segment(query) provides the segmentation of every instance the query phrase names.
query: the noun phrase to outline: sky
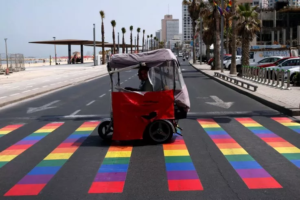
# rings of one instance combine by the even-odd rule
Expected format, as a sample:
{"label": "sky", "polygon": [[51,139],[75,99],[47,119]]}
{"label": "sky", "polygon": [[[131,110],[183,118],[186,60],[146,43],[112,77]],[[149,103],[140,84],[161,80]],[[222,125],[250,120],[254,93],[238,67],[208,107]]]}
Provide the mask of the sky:
{"label": "sky", "polygon": [[[115,20],[117,24],[116,27],[116,32],[120,32],[120,43],[121,41],[121,28],[126,27],[125,42],[130,44],[130,34],[129,27],[132,25],[134,29],[133,35],[136,36],[136,29],[139,27],[146,30],[145,35],[155,34],[157,30],[161,29],[161,21],[167,13],[173,15],[173,19],[179,19],[179,31],[182,32],[181,24],[182,14],[182,0],[50,0],[2,0],[0,12],[0,53],[5,53],[5,43],[4,38],[7,38],[8,53],[23,53],[26,57],[30,56],[39,58],[53,56],[54,54],[54,46],[42,44],[29,44],[30,41],[52,40],[55,36],[57,40],[62,39],[74,39],[93,40],[93,25],[95,22],[96,28],[96,40],[101,41],[101,19],[99,13],[100,9],[105,12],[104,27],[105,25],[105,42],[112,42],[112,31],[111,20]],[[63,46],[57,45],[57,56],[67,56],[67,45]],[[84,54],[91,53],[94,51],[91,47],[84,47]],[[72,46],[72,52],[81,50],[79,46]],[[97,51],[102,50],[97,47]]]}

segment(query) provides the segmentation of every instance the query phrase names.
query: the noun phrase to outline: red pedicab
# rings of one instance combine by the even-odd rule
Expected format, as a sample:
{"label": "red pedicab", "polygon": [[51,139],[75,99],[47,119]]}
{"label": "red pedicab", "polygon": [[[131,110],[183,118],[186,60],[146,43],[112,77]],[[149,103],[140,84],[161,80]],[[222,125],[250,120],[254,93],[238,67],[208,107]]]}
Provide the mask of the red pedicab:
{"label": "red pedicab", "polygon": [[[177,58],[169,49],[161,49],[144,53],[134,54],[123,54],[113,55],[107,66],[111,81],[111,100],[112,98],[111,117],[108,119],[104,119],[97,129],[100,137],[105,140],[133,140],[146,138],[151,140],[156,143],[163,143],[171,139],[174,133],[180,134],[180,129],[178,125],[178,120],[186,117],[190,107],[190,103],[188,93]],[[140,68],[147,68],[147,73],[148,79],[152,87],[153,91],[131,91],[126,88],[122,88],[120,82],[120,73]]]}

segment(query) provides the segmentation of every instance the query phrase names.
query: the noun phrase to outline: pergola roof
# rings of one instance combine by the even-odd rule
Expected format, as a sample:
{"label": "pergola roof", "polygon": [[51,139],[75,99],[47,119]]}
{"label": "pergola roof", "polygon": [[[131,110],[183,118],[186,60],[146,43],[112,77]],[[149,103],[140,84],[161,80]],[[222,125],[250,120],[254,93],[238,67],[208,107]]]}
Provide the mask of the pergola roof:
{"label": "pergola roof", "polygon": [[[69,39],[65,39],[63,40],[57,40],[41,41],[36,41],[30,42],[28,43],[40,44],[44,44],[61,45],[85,45],[92,44],[95,42],[91,40],[83,40]],[[101,43],[101,41],[96,41],[96,43]],[[106,41],[105,43],[107,43]]]}

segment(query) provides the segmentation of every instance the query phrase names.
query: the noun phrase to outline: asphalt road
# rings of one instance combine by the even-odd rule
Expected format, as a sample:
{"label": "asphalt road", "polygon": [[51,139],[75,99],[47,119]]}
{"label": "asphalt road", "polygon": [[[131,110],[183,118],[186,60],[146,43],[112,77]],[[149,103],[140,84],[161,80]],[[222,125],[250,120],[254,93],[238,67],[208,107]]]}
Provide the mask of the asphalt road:
{"label": "asphalt road", "polygon": [[[300,139],[298,133],[300,129],[294,131],[271,118],[276,117],[284,117],[274,110],[220,84],[198,72],[185,61],[181,66],[190,97],[191,109],[188,119],[179,121],[183,131],[183,140],[177,137],[181,144],[168,147],[175,156],[164,156],[164,145],[150,145],[140,141],[126,142],[128,148],[119,161],[124,164],[107,168],[112,152],[107,153],[110,146],[99,138],[95,129],[101,118],[109,114],[110,98],[109,77],[103,77],[0,110],[0,133],[8,133],[0,137],[0,199],[162,199],[289,199],[299,199],[300,173],[299,169]],[[121,74],[122,86],[138,86],[139,82],[134,71]],[[77,136],[79,130],[84,131],[75,145],[68,146]],[[100,177],[94,181],[98,171],[108,173],[107,177]],[[113,179],[118,181],[111,182],[105,193],[102,189]],[[247,121],[238,122],[239,118],[247,118]],[[5,127],[9,125],[17,125],[21,127]],[[244,123],[252,128],[245,128]]]}

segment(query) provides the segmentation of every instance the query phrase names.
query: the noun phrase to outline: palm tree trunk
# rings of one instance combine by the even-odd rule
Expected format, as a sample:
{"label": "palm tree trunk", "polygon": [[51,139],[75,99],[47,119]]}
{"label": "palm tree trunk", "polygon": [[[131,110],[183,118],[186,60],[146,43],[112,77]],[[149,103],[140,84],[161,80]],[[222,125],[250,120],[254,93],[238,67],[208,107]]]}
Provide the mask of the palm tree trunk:
{"label": "palm tree trunk", "polygon": [[122,49],[123,53],[125,53],[125,42],[124,35],[123,33],[122,44],[123,42]]}
{"label": "palm tree trunk", "polygon": [[137,53],[139,53],[139,33],[137,36]]}
{"label": "palm tree trunk", "polygon": [[210,45],[206,45],[206,53],[207,63],[210,58]]}
{"label": "palm tree trunk", "polygon": [[[214,13],[215,21],[215,31],[214,39],[215,37],[214,44],[214,63],[213,70],[219,70],[220,68],[220,20],[218,12],[215,7]],[[223,56],[222,54],[221,56]]]}
{"label": "palm tree trunk", "polygon": [[113,27],[113,54],[115,54],[115,31]]}
{"label": "palm tree trunk", "polygon": [[102,21],[101,31],[102,35],[102,57],[103,63],[101,64],[105,64],[105,55],[104,40],[105,40],[104,35],[104,27],[103,18]]}
{"label": "palm tree trunk", "polygon": [[[231,65],[230,70],[230,74],[235,74],[237,73],[236,62],[236,21],[234,18],[232,21],[232,37],[231,42],[232,52]],[[233,0],[232,3],[232,9],[231,7],[233,15],[237,14],[236,13],[235,2],[235,0]]]}
{"label": "palm tree trunk", "polygon": [[131,49],[131,54],[133,52],[132,45],[132,30],[131,33],[130,37]]}
{"label": "palm tree trunk", "polygon": [[144,34],[143,32],[143,36],[142,47],[142,52],[144,52]]}
{"label": "palm tree trunk", "polygon": [[226,52],[228,55],[229,51],[229,34],[230,36],[229,31],[229,19],[227,16],[226,21],[226,27],[227,31],[226,38]]}
{"label": "palm tree trunk", "polygon": [[248,36],[245,32],[242,37],[242,66],[249,66],[249,53],[250,41]]}
{"label": "palm tree trunk", "polygon": [[193,28],[192,26],[193,30],[193,64],[196,64],[196,57],[195,42],[195,35],[196,29],[195,31],[196,27],[196,22],[195,21],[191,22],[193,23]]}

